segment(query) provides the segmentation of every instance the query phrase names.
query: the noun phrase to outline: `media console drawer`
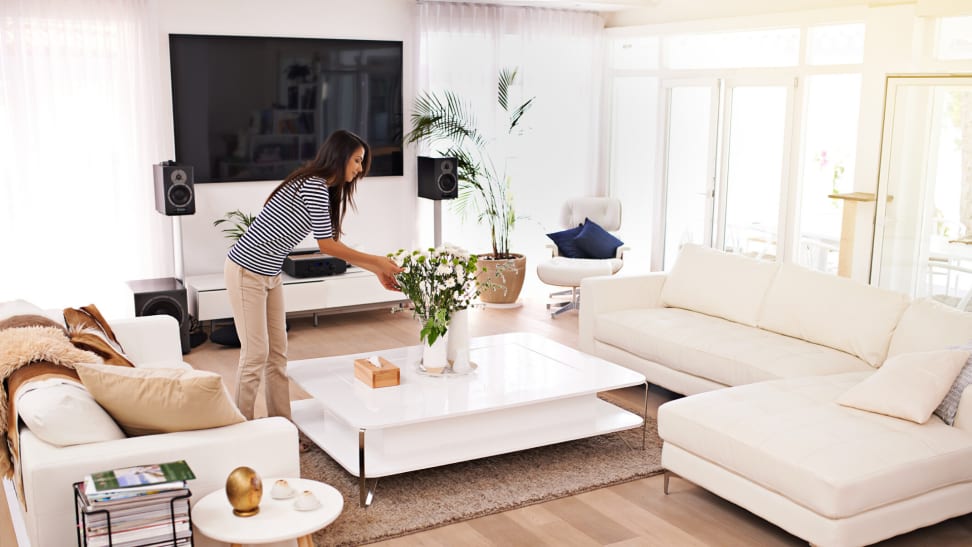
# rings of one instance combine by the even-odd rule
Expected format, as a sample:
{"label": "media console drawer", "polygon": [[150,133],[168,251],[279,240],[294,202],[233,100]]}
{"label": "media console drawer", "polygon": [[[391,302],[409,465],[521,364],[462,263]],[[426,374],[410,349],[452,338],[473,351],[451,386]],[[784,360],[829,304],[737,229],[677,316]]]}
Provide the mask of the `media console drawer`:
{"label": "media console drawer", "polygon": [[[284,299],[287,313],[325,311],[332,309],[365,306],[374,307],[381,304],[393,305],[406,301],[401,293],[386,290],[372,273],[358,268],[351,268],[345,274],[316,278],[295,278],[283,273]],[[232,311],[222,274],[212,274],[200,276],[189,276],[186,280],[190,312],[198,321],[208,321],[232,318]]]}

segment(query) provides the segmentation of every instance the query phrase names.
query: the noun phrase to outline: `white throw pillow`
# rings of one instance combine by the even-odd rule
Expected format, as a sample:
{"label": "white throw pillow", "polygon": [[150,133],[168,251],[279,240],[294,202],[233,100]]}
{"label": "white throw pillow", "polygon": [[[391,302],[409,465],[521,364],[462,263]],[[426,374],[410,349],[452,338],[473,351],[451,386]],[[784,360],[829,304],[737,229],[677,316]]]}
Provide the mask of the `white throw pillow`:
{"label": "white throw pillow", "polygon": [[18,414],[33,434],[45,442],[57,446],[65,446],[115,440],[125,438],[125,434],[106,411],[101,407],[80,383],[62,379],[49,379],[32,382],[27,382],[17,390],[15,406]]}
{"label": "white throw pillow", "polygon": [[888,359],[879,370],[838,397],[836,402],[841,405],[903,419],[922,424],[926,422],[944,398],[972,352],[961,350],[940,350],[902,354]]}

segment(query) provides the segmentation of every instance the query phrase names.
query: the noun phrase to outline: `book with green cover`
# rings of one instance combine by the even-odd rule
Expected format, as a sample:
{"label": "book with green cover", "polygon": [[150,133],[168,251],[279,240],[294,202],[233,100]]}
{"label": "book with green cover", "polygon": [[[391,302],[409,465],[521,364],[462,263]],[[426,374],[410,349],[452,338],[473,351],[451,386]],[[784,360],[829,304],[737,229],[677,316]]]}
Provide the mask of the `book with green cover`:
{"label": "book with green cover", "polygon": [[184,460],[160,464],[142,465],[106,471],[96,473],[92,473],[91,477],[94,488],[99,491],[113,490],[195,479],[195,475]]}

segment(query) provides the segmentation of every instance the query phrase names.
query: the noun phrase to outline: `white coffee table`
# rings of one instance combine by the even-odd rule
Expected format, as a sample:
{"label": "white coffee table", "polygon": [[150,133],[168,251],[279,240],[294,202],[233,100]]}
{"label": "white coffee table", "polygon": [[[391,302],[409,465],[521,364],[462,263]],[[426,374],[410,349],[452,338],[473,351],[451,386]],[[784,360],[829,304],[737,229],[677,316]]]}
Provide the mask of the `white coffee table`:
{"label": "white coffee table", "polygon": [[327,526],[339,516],[343,508],[343,496],[334,488],[327,484],[307,479],[285,478],[298,494],[309,489],[321,502],[321,507],[310,511],[300,511],[295,508],[296,497],[284,500],[273,499],[269,493],[277,478],[262,478],[264,490],[259,513],[250,517],[240,517],[235,515],[223,489],[217,490],[200,499],[192,509],[192,523],[203,535],[216,540],[226,542],[236,547],[242,544],[259,544],[298,539],[298,547],[313,546],[310,534]]}
{"label": "white coffee table", "polygon": [[575,350],[535,334],[513,333],[471,339],[471,358],[479,367],[471,375],[452,377],[432,377],[421,375],[417,369],[422,347],[415,346],[375,352],[402,368],[400,386],[371,389],[353,376],[353,359],[375,355],[368,353],[288,362],[287,374],[313,398],[292,402],[292,419],[301,431],[353,475],[359,477],[361,506],[369,506],[373,493],[367,488],[366,480],[644,426],[642,417],[597,398],[597,392],[644,384],[643,374]]}

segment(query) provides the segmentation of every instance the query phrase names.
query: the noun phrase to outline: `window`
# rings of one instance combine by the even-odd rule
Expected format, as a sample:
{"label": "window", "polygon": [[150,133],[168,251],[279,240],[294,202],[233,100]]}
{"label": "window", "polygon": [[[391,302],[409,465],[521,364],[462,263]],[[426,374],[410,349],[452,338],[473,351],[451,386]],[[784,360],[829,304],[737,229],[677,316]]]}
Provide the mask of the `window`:
{"label": "window", "polygon": [[807,64],[814,65],[858,64],[863,62],[864,50],[865,26],[861,23],[833,25],[810,27],[808,30],[807,49]]}
{"label": "window", "polygon": [[735,68],[754,67],[775,67],[796,66],[799,60],[800,29],[796,28],[732,32],[676,35],[664,38],[664,57],[666,67],[676,69]]}
{"label": "window", "polygon": [[935,47],[935,57],[943,60],[966,59],[972,59],[972,16],[965,17],[949,17],[939,19],[937,37]]}
{"label": "window", "polygon": [[612,53],[611,60],[612,68],[623,70],[652,69],[657,69],[659,64],[659,55],[660,41],[658,37],[634,37],[615,40],[612,45]]}

